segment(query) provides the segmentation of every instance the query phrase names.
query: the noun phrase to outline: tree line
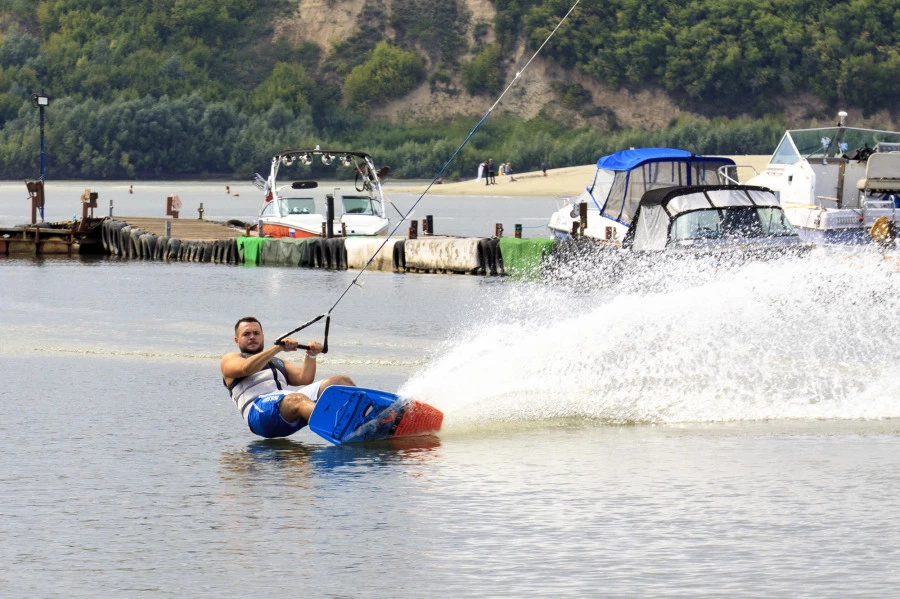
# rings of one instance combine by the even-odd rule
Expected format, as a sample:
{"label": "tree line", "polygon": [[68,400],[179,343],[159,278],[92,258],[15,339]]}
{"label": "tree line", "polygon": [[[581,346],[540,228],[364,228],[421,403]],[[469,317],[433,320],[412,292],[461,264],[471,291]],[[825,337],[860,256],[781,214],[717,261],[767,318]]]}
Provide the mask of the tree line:
{"label": "tree line", "polygon": [[[405,94],[425,82],[456,94],[461,102],[498,93],[516,68],[507,58],[519,39],[535,50],[570,6],[570,0],[492,0],[497,13],[493,23],[475,23],[461,0],[362,0],[353,34],[327,48],[277,35],[275,24],[297,7],[293,0],[0,0],[0,178],[21,178],[34,170],[39,146],[38,115],[29,98],[41,90],[53,98],[46,112],[49,167],[54,176],[76,178],[146,178],[172,176],[247,176],[264,167],[274,151],[311,144],[338,144],[363,148],[403,177],[428,177],[435,173],[474,124],[463,120],[388,126],[367,118],[371,108]],[[861,107],[868,111],[897,108],[900,83],[900,12],[887,0],[612,0],[581,4],[543,52],[546,58],[617,87],[655,85],[667,90],[687,108],[709,118],[672,123],[665,131],[625,131],[611,118],[600,128],[575,128],[543,116],[530,120],[492,116],[446,175],[464,176],[489,155],[524,170],[592,162],[604,153],[631,146],[674,145],[697,152],[769,153],[785,127],[778,116],[780,100],[802,92],[816,94],[831,107]],[[587,116],[603,113],[583,86],[559,84],[554,87],[559,105]],[[754,115],[754,121],[725,119],[740,113]]]}

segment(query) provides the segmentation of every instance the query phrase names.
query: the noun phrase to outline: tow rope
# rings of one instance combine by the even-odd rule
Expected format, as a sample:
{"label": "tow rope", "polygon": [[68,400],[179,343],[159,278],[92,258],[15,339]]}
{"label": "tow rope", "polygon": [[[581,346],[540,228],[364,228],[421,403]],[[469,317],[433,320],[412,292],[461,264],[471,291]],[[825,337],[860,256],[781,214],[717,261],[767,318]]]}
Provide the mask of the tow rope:
{"label": "tow rope", "polygon": [[[507,93],[515,84],[571,14],[581,1],[577,0],[574,3],[523,67],[516,72],[515,76],[451,156],[432,179],[425,189],[405,214],[401,214],[402,218],[386,237],[380,246],[375,250],[355,277],[337,299],[328,311],[322,314],[277,338],[275,343],[279,344],[285,338],[317,322],[326,317],[325,334],[322,353],[328,353],[328,332],[330,324],[331,313],[343,299],[352,287],[359,284],[358,282],[361,276],[399,228],[411,215],[419,203],[441,177],[462,149],[467,145],[471,138],[480,128]],[[308,349],[308,347],[300,345],[300,349]]]}

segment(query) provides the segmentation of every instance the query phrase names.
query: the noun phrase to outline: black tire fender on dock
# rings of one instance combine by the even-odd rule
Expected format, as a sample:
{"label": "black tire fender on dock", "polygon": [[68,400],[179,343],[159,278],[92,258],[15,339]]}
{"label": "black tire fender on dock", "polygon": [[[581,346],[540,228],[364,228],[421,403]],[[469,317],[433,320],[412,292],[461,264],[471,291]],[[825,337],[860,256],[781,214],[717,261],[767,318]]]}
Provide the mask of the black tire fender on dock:
{"label": "black tire fender on dock", "polygon": [[141,258],[140,237],[145,231],[133,227],[130,234],[130,244],[128,250],[129,254],[129,258]]}
{"label": "black tire fender on dock", "polygon": [[118,230],[118,237],[117,235],[119,256],[124,258],[128,258],[128,251],[131,241],[131,227],[127,224]]}
{"label": "black tire fender on dock", "polygon": [[123,246],[122,242],[123,236],[122,230],[128,225],[121,221],[113,221],[109,233],[109,241],[114,255],[118,256],[122,256],[123,254],[122,248]]}
{"label": "black tire fender on dock", "polygon": [[347,255],[346,248],[343,237],[331,239],[332,254],[333,268],[339,270],[347,270]]}
{"label": "black tire fender on dock", "polygon": [[207,263],[212,261],[213,250],[213,246],[212,242],[207,241],[202,243],[202,253],[200,258],[202,262],[206,262]]}
{"label": "black tire fender on dock", "polygon": [[237,264],[237,242],[233,239],[225,241],[225,245],[223,257],[223,262],[230,264]]}
{"label": "black tire fender on dock", "polygon": [[157,236],[152,233],[145,233],[140,236],[139,240],[141,248],[141,258],[145,260],[154,260],[157,241]]}
{"label": "black tire fender on dock", "polygon": [[104,219],[101,224],[101,236],[102,246],[106,254],[109,255],[111,251],[108,238],[109,228],[109,219]]}
{"label": "black tire fender on dock", "polygon": [[394,271],[399,271],[401,272],[406,270],[405,251],[405,240],[399,240],[394,243],[393,250],[393,256],[392,258]]}
{"label": "black tire fender on dock", "polygon": [[491,241],[489,238],[480,239],[477,245],[477,261],[479,265],[478,270],[479,274],[489,275],[496,274],[496,268]]}
{"label": "black tire fender on dock", "polygon": [[323,239],[321,242],[321,254],[322,258],[321,263],[321,268],[326,269],[332,269],[332,246],[329,239]]}
{"label": "black tire fender on dock", "polygon": [[158,237],[154,254],[154,259],[160,261],[165,261],[167,257],[168,244],[170,237],[165,236]]}
{"label": "black tire fender on dock", "polygon": [[325,261],[323,240],[319,239],[316,239],[310,243],[311,257],[309,266],[312,268],[325,268]]}
{"label": "black tire fender on dock", "polygon": [[180,252],[181,243],[180,239],[174,238],[170,238],[167,245],[165,257],[167,261],[173,261],[178,260]]}
{"label": "black tire fender on dock", "polygon": [[504,263],[502,253],[500,246],[500,242],[499,238],[492,238],[491,243],[494,250],[494,260],[495,264],[496,272],[491,274],[497,274],[502,276],[506,275]]}

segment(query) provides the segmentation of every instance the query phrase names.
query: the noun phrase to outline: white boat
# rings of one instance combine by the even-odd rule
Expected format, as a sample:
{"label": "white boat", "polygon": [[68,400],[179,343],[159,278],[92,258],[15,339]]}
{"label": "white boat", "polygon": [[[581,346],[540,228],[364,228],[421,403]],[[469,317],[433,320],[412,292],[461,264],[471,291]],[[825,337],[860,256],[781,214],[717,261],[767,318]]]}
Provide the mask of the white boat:
{"label": "white boat", "polygon": [[644,194],[622,246],[637,252],[658,251],[720,254],[724,252],[739,253],[744,256],[766,258],[805,253],[813,245],[802,240],[788,221],[774,193],[767,188],[745,185],[713,185],[709,186],[681,186],[655,189]]}
{"label": "white boat", "polygon": [[[317,146],[311,150],[292,150],[280,152],[273,157],[268,178],[257,175],[256,184],[265,194],[265,202],[258,216],[258,231],[260,236],[281,237],[381,236],[387,235],[390,222],[386,215],[386,204],[381,181],[391,169],[384,167],[377,172],[371,157],[363,152],[340,150],[325,150]],[[330,167],[339,175],[338,169],[343,168],[347,174],[354,177],[353,181],[329,180],[326,185],[307,178],[279,183],[278,176],[281,169],[288,169],[297,178],[306,177],[324,167]],[[330,224],[328,218],[329,206],[331,213]]]}
{"label": "white boat", "polygon": [[819,244],[858,244],[871,242],[870,230],[877,219],[884,217],[896,224],[900,215],[900,132],[843,126],[845,113],[841,112],[837,126],[788,130],[775,150],[764,172],[748,180],[748,184],[768,187],[776,193],[789,220],[803,238]]}
{"label": "white boat", "polygon": [[551,215],[549,227],[556,238],[586,237],[595,241],[620,246],[627,233],[644,192],[659,188],[683,185],[724,184],[736,182],[735,163],[730,158],[698,155],[681,149],[663,148],[643,148],[622,151],[600,158],[593,178],[582,194],[573,201],[568,199]]}

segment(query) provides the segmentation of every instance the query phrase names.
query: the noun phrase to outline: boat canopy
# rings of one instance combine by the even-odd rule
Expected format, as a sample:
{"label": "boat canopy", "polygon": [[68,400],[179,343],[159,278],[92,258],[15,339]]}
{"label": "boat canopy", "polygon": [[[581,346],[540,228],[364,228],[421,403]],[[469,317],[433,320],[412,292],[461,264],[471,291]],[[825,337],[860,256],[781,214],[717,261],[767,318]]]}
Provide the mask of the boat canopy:
{"label": "boat canopy", "polygon": [[637,250],[662,250],[671,242],[693,239],[747,238],[795,236],[794,232],[783,213],[773,192],[767,188],[752,186],[720,186],[686,186],[652,190],[646,193],[641,201],[638,213],[635,218],[636,226],[629,230],[630,238],[627,244]]}
{"label": "boat canopy", "polygon": [[794,164],[803,159],[822,159],[842,157],[846,154],[866,149],[870,150],[895,151],[900,150],[900,133],[890,131],[838,126],[832,127],[788,130],[777,147],[769,164],[784,165]]}
{"label": "boat canopy", "polygon": [[600,158],[597,163],[597,168],[615,171],[628,171],[648,161],[655,160],[686,159],[694,155],[686,150],[667,148],[641,148],[621,151]]}
{"label": "boat canopy", "polygon": [[[642,148],[622,151],[600,158],[594,179],[580,200],[585,201],[591,200],[602,216],[630,225],[642,197],[647,191],[659,188],[686,185],[720,184],[726,181],[722,168],[736,167],[731,158],[697,155],[681,149],[665,148]],[[734,172],[726,174],[734,179]]]}

